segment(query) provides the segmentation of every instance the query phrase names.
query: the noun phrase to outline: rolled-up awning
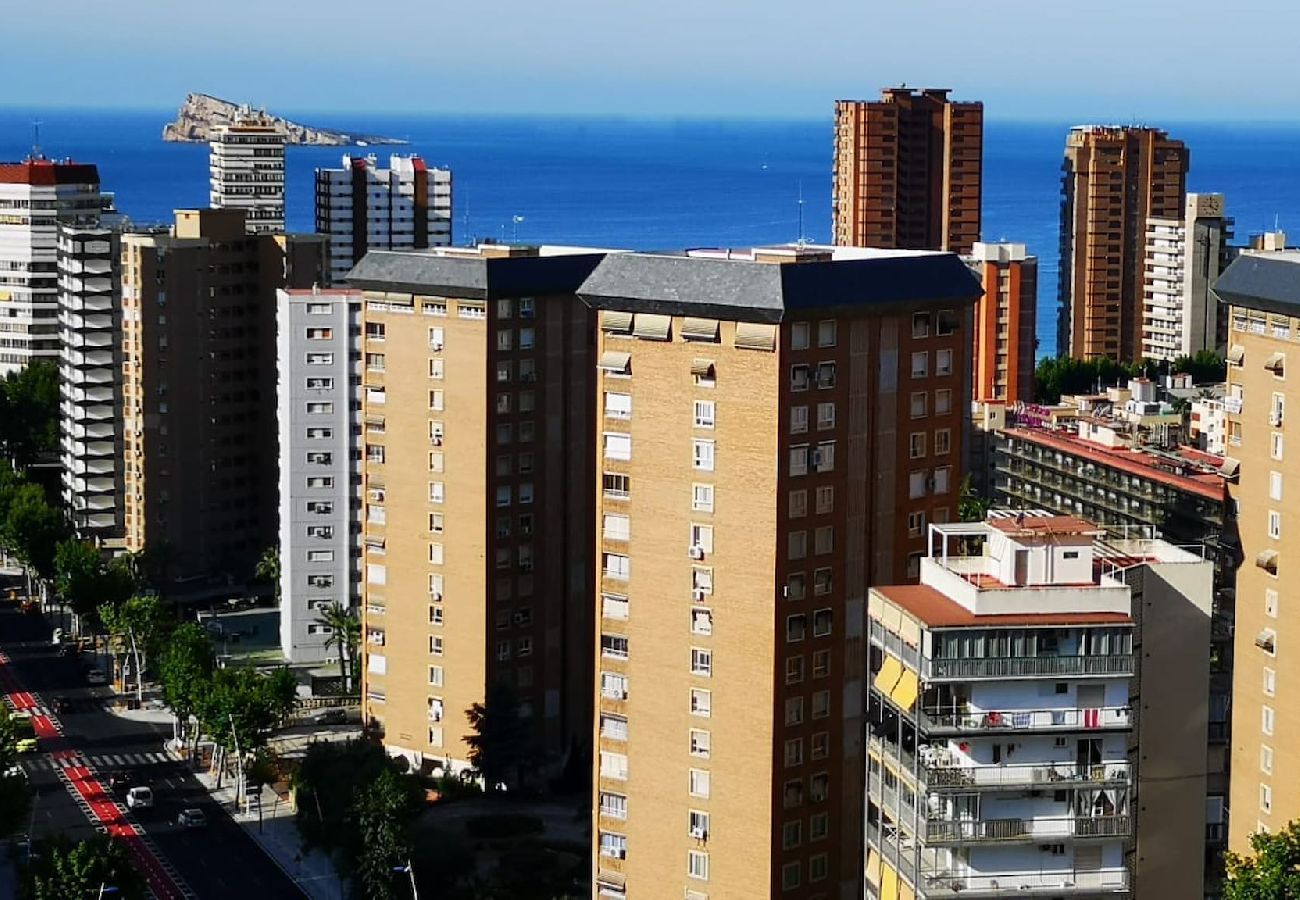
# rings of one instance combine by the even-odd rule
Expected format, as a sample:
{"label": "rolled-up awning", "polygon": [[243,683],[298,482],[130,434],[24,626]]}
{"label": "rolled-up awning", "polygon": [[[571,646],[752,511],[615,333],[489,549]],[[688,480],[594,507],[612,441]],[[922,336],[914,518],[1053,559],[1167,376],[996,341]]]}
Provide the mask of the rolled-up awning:
{"label": "rolled-up awning", "polygon": [[694,358],[691,368],[691,374],[697,377],[708,377],[714,373],[714,361],[710,359],[700,358]]}
{"label": "rolled-up awning", "polygon": [[626,352],[606,351],[601,356],[598,365],[600,369],[610,372],[625,374],[630,373],[631,354]]}
{"label": "rolled-up awning", "polygon": [[1274,353],[1269,356],[1264,365],[1266,369],[1277,372],[1281,372],[1284,368],[1285,356],[1281,353]]}
{"label": "rolled-up awning", "polygon": [[1261,568],[1274,573],[1277,571],[1278,563],[1278,553],[1273,550],[1260,551],[1256,558],[1256,565]]}
{"label": "rolled-up awning", "polygon": [[715,319],[692,317],[687,317],[683,320],[681,332],[684,339],[692,341],[717,341],[720,323]]}
{"label": "rolled-up awning", "polygon": [[776,327],[768,324],[737,322],[734,344],[736,348],[743,349],[769,351],[775,350]]}
{"label": "rolled-up awning", "polygon": [[1222,475],[1228,478],[1232,478],[1237,476],[1241,465],[1239,460],[1229,457],[1225,457],[1219,471]]}
{"label": "rolled-up awning", "polygon": [[637,313],[634,318],[633,333],[635,337],[648,340],[665,341],[670,340],[671,324],[671,316],[645,313]]}
{"label": "rolled-up awning", "polygon": [[633,314],[628,312],[605,310],[601,318],[601,329],[606,332],[626,334],[632,330]]}
{"label": "rolled-up awning", "polygon": [[1234,344],[1229,349],[1227,355],[1227,361],[1232,364],[1240,366],[1244,363],[1245,348],[1241,345]]}

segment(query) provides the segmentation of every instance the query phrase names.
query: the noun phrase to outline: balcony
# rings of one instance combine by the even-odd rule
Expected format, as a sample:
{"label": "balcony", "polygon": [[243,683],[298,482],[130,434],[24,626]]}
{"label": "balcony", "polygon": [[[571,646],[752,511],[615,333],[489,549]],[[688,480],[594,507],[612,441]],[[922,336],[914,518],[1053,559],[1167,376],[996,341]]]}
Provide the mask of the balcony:
{"label": "balcony", "polygon": [[1100,786],[1128,784],[1130,780],[1130,768],[1126,760],[1085,766],[1067,762],[1047,762],[1042,764],[961,766],[928,764],[921,771],[922,779],[930,790],[956,789],[960,790],[1038,787],[1062,789],[1079,786]]}
{"label": "balcony", "polygon": [[1075,731],[1126,729],[1130,727],[1130,707],[1096,707],[1077,709],[1029,709],[950,712],[942,710],[922,710],[918,717],[918,724],[921,729],[935,735],[985,733]]}
{"label": "balcony", "polygon": [[944,659],[925,660],[922,664],[922,674],[927,681],[948,680],[967,680],[987,678],[1001,679],[1027,677],[1052,676],[1078,677],[1083,676],[1131,676],[1134,672],[1134,661],[1132,655],[1106,655],[1102,656],[1056,656]]}
{"label": "balcony", "polygon": [[1129,836],[1132,831],[1131,818],[1125,814],[1112,816],[1050,817],[1028,819],[944,820],[926,822],[926,842],[933,844],[999,843],[1039,843],[1057,841],[1064,839],[1121,838]]}
{"label": "balcony", "polygon": [[1105,893],[1121,893],[1128,890],[1128,871],[1122,867],[1104,869],[1021,872],[1001,872],[994,874],[966,874],[938,873],[924,876],[925,896],[934,898],[947,897],[1002,897],[1012,895],[1019,897],[1058,896],[1065,892],[1077,892],[1086,894]]}

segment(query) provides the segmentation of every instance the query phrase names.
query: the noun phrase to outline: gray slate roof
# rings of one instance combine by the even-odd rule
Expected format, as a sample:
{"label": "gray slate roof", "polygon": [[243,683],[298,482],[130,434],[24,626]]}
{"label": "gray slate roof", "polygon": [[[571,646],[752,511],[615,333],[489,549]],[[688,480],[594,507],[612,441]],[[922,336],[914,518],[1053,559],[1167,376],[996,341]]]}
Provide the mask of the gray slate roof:
{"label": "gray slate roof", "polygon": [[347,284],[356,288],[484,300],[525,296],[572,294],[596,266],[602,257],[599,253],[565,254],[532,257],[492,258],[465,256],[446,256],[416,251],[371,251],[346,275]]}
{"label": "gray slate roof", "polygon": [[920,302],[948,301],[958,305],[974,302],[983,293],[979,281],[956,254],[909,255],[781,264],[712,258],[632,253],[606,255],[577,291],[582,300],[595,308],[774,323],[803,312],[860,309],[866,307],[905,307]]}
{"label": "gray slate roof", "polygon": [[1259,255],[1243,253],[1236,258],[1220,276],[1213,287],[1214,291],[1223,303],[1285,315],[1300,316],[1300,254],[1284,251]]}

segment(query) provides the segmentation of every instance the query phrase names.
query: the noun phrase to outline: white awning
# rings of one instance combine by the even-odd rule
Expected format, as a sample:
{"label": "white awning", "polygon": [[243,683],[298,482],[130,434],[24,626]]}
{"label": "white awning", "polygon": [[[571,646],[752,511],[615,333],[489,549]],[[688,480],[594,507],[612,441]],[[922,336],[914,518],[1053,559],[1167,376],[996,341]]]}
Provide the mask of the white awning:
{"label": "white awning", "polygon": [[771,352],[775,350],[776,332],[776,325],[756,323],[737,323],[734,343],[737,349],[759,350]]}
{"label": "white awning", "polygon": [[1256,565],[1273,573],[1277,572],[1278,562],[1278,553],[1273,550],[1260,551],[1256,558]]}
{"label": "white awning", "polygon": [[1224,476],[1228,478],[1236,477],[1240,468],[1240,461],[1230,457],[1225,457],[1219,471]]}
{"label": "white awning", "polygon": [[1244,363],[1245,348],[1241,345],[1234,344],[1229,349],[1227,356],[1227,361],[1232,364],[1240,366]]}
{"label": "white awning", "polygon": [[686,317],[683,321],[681,331],[683,338],[689,341],[700,341],[717,342],[719,329],[719,322],[714,319],[691,317]]}
{"label": "white awning", "polygon": [[632,330],[633,313],[607,310],[602,313],[601,322],[601,329],[606,332],[626,334]]}
{"label": "white awning", "polygon": [[670,339],[672,316],[644,313],[637,313],[634,318],[633,333],[636,337],[647,340],[666,341]]}
{"label": "white awning", "polygon": [[691,368],[691,374],[694,376],[704,378],[710,377],[714,372],[714,361],[710,359],[700,358],[694,358]]}
{"label": "white awning", "polygon": [[624,374],[630,374],[631,353],[610,351],[605,351],[601,356],[597,367],[608,372]]}
{"label": "white awning", "polygon": [[1264,368],[1279,373],[1283,370],[1285,358],[1284,354],[1280,353],[1272,353],[1264,364]]}

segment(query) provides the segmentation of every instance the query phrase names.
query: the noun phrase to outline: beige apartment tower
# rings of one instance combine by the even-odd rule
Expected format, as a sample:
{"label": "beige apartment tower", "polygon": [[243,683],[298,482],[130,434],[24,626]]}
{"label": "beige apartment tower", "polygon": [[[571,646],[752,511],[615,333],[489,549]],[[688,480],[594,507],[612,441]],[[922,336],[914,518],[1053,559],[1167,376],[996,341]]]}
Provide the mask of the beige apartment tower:
{"label": "beige apartment tower", "polygon": [[1242,562],[1236,582],[1235,658],[1233,671],[1229,851],[1250,854],[1249,836],[1256,831],[1278,831],[1300,817],[1300,710],[1296,645],[1300,640],[1295,560],[1290,552],[1300,531],[1300,516],[1295,499],[1300,489],[1300,450],[1284,441],[1287,430],[1286,408],[1300,409],[1299,371],[1300,361],[1300,251],[1283,251],[1240,254],[1214,285],[1221,302],[1229,305],[1227,410],[1229,414],[1227,450],[1239,478],[1232,490],[1237,504]]}
{"label": "beige apartment tower", "polygon": [[1179,218],[1183,212],[1189,152],[1181,141],[1170,139],[1164,131],[1146,127],[1084,126],[1073,128],[1067,137],[1063,169],[1057,354],[1081,358],[1106,357],[1125,362],[1141,358],[1143,333],[1145,232],[1148,217]]}
{"label": "beige apartment tower", "polygon": [[363,711],[388,750],[427,772],[456,772],[469,766],[466,710],[499,681],[510,684],[548,762],[591,747],[592,535],[594,500],[591,399],[595,381],[592,314],[573,294],[600,258],[598,253],[487,245],[475,249],[368,253],[347,278],[364,292],[362,373],[364,497],[363,623],[365,633]]}
{"label": "beige apartment tower", "polygon": [[927,522],[956,520],[963,421],[970,390],[970,310],[980,286],[955,254],[783,247],[670,255],[608,254],[578,291],[598,315],[592,479],[598,485],[593,546],[599,633],[595,638],[594,895],[604,898],[683,897],[693,899],[861,897],[863,883],[865,600],[870,584],[918,577]]}
{"label": "beige apartment tower", "polygon": [[966,254],[980,237],[981,209],[983,104],[949,100],[947,89],[912,90],[901,87],[884,89],[880,101],[837,101],[835,109],[833,212],[833,242],[838,245],[881,248],[946,250]]}
{"label": "beige apartment tower", "polygon": [[325,247],[323,236],[247,235],[243,210],[178,210],[172,228],[122,236],[122,368],[125,546],[128,551],[152,550],[166,564],[168,580],[220,574],[248,579],[260,554],[277,539],[277,469],[275,296],[280,287],[308,287],[324,279]]}

